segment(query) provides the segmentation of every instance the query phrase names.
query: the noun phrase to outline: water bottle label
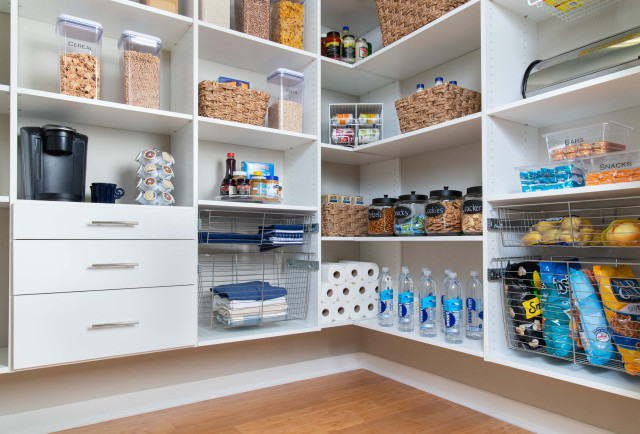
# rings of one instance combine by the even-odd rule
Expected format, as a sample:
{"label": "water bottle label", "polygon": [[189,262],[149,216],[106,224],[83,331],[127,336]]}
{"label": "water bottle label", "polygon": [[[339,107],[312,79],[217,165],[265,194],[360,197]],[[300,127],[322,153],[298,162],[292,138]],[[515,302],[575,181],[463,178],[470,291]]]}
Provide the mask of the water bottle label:
{"label": "water bottle label", "polygon": [[399,294],[398,300],[400,304],[413,303],[414,299],[414,296],[412,292],[406,292]]}
{"label": "water bottle label", "polygon": [[406,305],[399,305],[398,309],[399,315],[400,318],[404,318],[408,316],[411,308],[411,306],[407,307]]}
{"label": "water bottle label", "polygon": [[482,320],[483,320],[483,311],[479,311],[478,316],[479,319]]}
{"label": "water bottle label", "polygon": [[436,306],[436,297],[434,296],[427,296],[422,299],[422,309],[435,308]]}
{"label": "water bottle label", "polygon": [[445,316],[445,327],[448,329],[452,329],[450,328],[457,327],[459,323],[460,325],[460,315],[459,311],[457,312],[447,312]]}
{"label": "water bottle label", "polygon": [[428,310],[426,309],[421,309],[420,322],[423,323],[424,323],[429,320]]}
{"label": "water bottle label", "polygon": [[380,300],[392,300],[393,298],[393,291],[392,289],[388,289],[381,292],[380,296]]}
{"label": "water bottle label", "polygon": [[457,298],[452,298],[454,299],[449,299],[444,301],[444,310],[447,312],[458,312],[462,310],[462,300]]}
{"label": "water bottle label", "polygon": [[476,332],[480,331],[481,327],[469,326],[467,326],[467,331],[472,332]]}
{"label": "water bottle label", "polygon": [[380,309],[379,308],[379,313],[385,313],[387,310],[387,303],[385,301],[381,300],[379,305]]}
{"label": "water bottle label", "polygon": [[473,320],[473,314],[476,309],[476,304],[474,299],[470,297],[466,299],[467,313],[467,322],[472,324]]}

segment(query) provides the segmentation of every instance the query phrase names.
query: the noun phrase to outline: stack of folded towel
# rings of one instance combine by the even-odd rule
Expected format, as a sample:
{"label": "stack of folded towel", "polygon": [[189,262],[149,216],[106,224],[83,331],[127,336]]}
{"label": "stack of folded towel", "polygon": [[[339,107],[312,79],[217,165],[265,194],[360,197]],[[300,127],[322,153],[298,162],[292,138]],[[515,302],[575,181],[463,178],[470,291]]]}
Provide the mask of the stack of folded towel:
{"label": "stack of folded towel", "polygon": [[269,226],[259,227],[259,233],[263,238],[263,245],[281,246],[288,245],[303,245],[304,225],[271,225]]}
{"label": "stack of folded towel", "polygon": [[256,281],[242,283],[225,285],[220,285],[213,288],[214,296],[214,310],[217,314],[216,318],[227,326],[256,325],[263,323],[285,320],[288,306],[286,300],[287,289],[281,287],[273,286],[268,282]]}

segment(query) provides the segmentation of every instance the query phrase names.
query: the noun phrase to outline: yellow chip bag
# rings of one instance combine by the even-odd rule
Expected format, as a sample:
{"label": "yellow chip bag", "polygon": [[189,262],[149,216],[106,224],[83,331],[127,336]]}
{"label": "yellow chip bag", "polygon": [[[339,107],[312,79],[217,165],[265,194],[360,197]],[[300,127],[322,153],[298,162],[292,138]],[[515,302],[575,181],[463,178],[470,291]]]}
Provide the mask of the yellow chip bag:
{"label": "yellow chip bag", "polygon": [[598,283],[600,293],[606,317],[613,336],[613,342],[616,346],[621,356],[627,373],[634,375],[640,373],[640,285],[633,272],[627,265],[621,265],[617,267],[605,266],[594,266],[593,271]]}

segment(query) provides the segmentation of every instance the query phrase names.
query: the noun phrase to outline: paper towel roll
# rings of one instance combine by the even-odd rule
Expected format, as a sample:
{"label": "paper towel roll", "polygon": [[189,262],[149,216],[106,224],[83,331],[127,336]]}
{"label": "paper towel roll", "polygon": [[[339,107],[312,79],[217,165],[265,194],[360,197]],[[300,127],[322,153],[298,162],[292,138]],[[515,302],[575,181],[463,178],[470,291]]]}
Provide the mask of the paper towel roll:
{"label": "paper towel roll", "polygon": [[325,306],[321,311],[320,318],[320,322],[323,323],[329,323],[334,321],[334,315],[332,311],[332,306]]}
{"label": "paper towel roll", "polygon": [[345,302],[345,304],[341,303],[338,303],[332,307],[332,318],[334,318],[334,321],[345,321],[350,318],[349,317],[349,311],[348,306]]}
{"label": "paper towel roll", "polygon": [[345,282],[346,274],[347,273],[344,264],[336,263],[321,263],[321,281],[331,283],[335,285],[343,284]]}
{"label": "paper towel roll", "polygon": [[376,301],[379,297],[379,286],[377,282],[373,282],[371,283],[367,283],[365,284],[366,290],[366,296],[367,298],[376,299]]}
{"label": "paper towel roll", "polygon": [[356,297],[358,288],[355,284],[345,283],[347,284],[340,285],[338,288],[337,300],[343,304],[353,301]]}
{"label": "paper towel roll", "polygon": [[342,289],[341,285],[334,285],[328,282],[323,282],[321,286],[321,296],[320,300],[323,307],[332,305],[336,302],[339,293]]}
{"label": "paper towel roll", "polygon": [[361,273],[360,278],[366,282],[377,282],[379,275],[379,268],[377,264],[370,262],[363,262],[353,261],[341,260],[340,263],[345,264],[353,264],[357,265],[360,269]]}
{"label": "paper towel roll", "polygon": [[363,302],[355,300],[347,304],[350,319],[355,320],[363,319],[365,316],[365,306]]}
{"label": "paper towel roll", "polygon": [[363,317],[368,319],[369,318],[374,318],[377,316],[378,310],[377,300],[371,298],[362,303],[363,305]]}
{"label": "paper towel roll", "polygon": [[364,301],[367,297],[368,299],[367,287],[365,282],[358,282],[360,283],[353,284],[353,285],[355,292],[354,300],[360,302]]}

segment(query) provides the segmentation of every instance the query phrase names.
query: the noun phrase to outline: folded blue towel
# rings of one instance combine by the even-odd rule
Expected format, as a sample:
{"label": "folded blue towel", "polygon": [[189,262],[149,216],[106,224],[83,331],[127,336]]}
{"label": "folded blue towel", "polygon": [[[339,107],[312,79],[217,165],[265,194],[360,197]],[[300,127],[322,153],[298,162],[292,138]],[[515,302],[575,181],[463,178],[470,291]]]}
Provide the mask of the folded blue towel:
{"label": "folded blue towel", "polygon": [[230,300],[268,300],[284,296],[288,293],[285,288],[275,286],[271,286],[268,282],[254,281],[236,284],[220,285],[213,288],[214,293],[227,298]]}
{"label": "folded blue towel", "polygon": [[234,233],[229,233],[207,232],[202,231],[198,233],[198,239],[199,243],[208,244],[218,243],[219,244],[259,244],[262,239],[261,235],[254,235]]}
{"label": "folded blue towel", "polygon": [[304,231],[304,226],[302,225],[271,225],[269,226],[260,226],[259,229],[264,231],[273,230],[297,231]]}

